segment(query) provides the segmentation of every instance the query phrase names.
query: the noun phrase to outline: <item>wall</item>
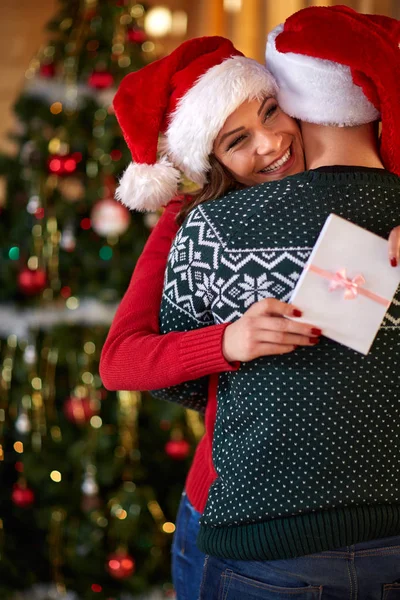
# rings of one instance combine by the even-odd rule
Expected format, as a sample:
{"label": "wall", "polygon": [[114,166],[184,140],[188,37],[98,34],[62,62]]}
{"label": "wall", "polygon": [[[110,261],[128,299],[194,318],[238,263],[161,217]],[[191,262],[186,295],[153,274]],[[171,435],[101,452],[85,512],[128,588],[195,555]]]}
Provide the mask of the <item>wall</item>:
{"label": "wall", "polygon": [[[324,6],[336,5],[340,4],[349,6],[361,12],[383,14],[400,19],[400,0],[344,0],[337,2],[330,0],[198,0],[194,2],[187,0],[187,9],[189,13],[189,37],[205,35],[222,35],[230,38],[238,49],[246,55],[262,62],[264,58],[265,41],[266,33],[278,24],[282,22],[291,14],[304,7],[313,5]],[[238,12],[229,12],[226,7],[230,5],[240,6]]]}
{"label": "wall", "polygon": [[6,150],[11,151],[13,147],[6,137],[6,132],[11,130],[13,125],[12,104],[24,82],[24,73],[31,59],[45,38],[44,27],[46,23],[54,13],[58,0],[0,0],[0,7],[0,133],[0,150]]}

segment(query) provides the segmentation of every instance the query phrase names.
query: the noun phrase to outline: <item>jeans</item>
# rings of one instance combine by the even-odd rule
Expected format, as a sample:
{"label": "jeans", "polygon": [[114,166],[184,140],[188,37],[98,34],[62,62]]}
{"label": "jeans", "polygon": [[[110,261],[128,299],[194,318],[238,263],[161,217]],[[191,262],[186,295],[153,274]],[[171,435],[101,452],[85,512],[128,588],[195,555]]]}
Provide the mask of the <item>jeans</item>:
{"label": "jeans", "polygon": [[285,599],[298,600],[391,600],[400,599],[400,536],[356,544],[352,546],[293,559],[272,561],[239,561],[208,556],[205,561],[203,578],[201,586],[200,600],[281,600]]}
{"label": "jeans", "polygon": [[199,596],[200,585],[203,571],[205,556],[196,546],[196,540],[199,529],[199,519],[201,515],[193,508],[184,491],[181,501],[176,521],[176,527],[172,547],[172,571],[173,581],[177,596],[177,600],[197,600]]}

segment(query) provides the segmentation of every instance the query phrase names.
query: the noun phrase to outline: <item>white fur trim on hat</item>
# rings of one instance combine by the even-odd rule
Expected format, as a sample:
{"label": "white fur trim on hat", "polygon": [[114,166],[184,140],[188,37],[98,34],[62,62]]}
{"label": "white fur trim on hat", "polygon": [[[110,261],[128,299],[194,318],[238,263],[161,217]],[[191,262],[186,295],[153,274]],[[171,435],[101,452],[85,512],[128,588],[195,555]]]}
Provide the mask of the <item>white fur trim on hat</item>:
{"label": "white fur trim on hat", "polygon": [[129,208],[139,211],[155,211],[165,204],[173,197],[177,194],[180,172],[164,157],[157,163],[152,165],[148,164],[131,163],[123,173],[116,191],[116,198],[123,204]]}
{"label": "white fur trim on hat", "polygon": [[279,25],[268,36],[266,52],[266,65],[275,77],[279,87],[277,98],[280,106],[286,113],[295,118],[309,122],[323,125],[350,126],[362,125],[379,119],[380,114],[363,93],[362,88],[354,84],[349,67],[328,60],[316,58],[291,52],[283,53],[277,51],[275,42],[276,38],[284,29],[284,25]]}
{"label": "white fur trim on hat", "polygon": [[212,153],[214,141],[229,115],[246,100],[261,99],[268,93],[276,97],[277,88],[275,80],[265,68],[254,60],[239,56],[235,56],[227,59],[218,65],[211,68],[199,78],[183,97],[179,101],[176,109],[172,115],[166,134],[168,156],[175,165],[180,168],[189,179],[200,185],[205,185],[207,172],[210,168],[208,157]]}

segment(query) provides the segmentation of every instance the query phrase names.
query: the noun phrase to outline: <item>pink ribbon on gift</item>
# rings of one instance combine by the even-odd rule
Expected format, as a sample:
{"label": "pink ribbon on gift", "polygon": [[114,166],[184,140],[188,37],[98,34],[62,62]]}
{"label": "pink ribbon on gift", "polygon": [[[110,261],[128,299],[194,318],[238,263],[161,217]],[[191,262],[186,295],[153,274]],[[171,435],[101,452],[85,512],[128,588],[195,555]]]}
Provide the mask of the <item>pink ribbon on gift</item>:
{"label": "pink ribbon on gift", "polygon": [[358,274],[350,280],[347,276],[345,268],[339,270],[334,273],[320,268],[314,265],[310,264],[306,266],[306,270],[310,271],[330,281],[329,291],[333,291],[337,289],[345,289],[344,297],[346,300],[355,299],[360,294],[386,307],[390,306],[391,302],[387,299],[364,288],[366,281],[362,274]]}
{"label": "pink ribbon on gift", "polygon": [[355,299],[358,295],[360,287],[364,285],[366,281],[362,274],[358,274],[351,280],[347,278],[346,269],[341,269],[335,273],[333,278],[329,287],[329,291],[333,291],[341,288],[345,290],[344,297],[347,300]]}

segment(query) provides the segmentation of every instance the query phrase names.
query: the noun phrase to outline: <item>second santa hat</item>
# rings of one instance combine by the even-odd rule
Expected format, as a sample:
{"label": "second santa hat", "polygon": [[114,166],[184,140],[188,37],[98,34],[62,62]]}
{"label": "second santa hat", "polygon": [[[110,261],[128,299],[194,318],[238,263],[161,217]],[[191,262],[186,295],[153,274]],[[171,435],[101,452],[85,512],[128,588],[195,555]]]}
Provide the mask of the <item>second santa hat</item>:
{"label": "second santa hat", "polygon": [[[122,177],[116,194],[118,199],[127,206],[138,210],[155,210],[176,195],[180,174],[178,168],[191,180],[200,185],[204,185],[210,165],[208,158],[212,151],[214,141],[228,116],[247,99],[260,99],[266,94],[276,94],[277,90],[275,80],[268,71],[254,60],[246,58],[225,38],[215,36],[199,38],[187,41],[169,55],[124,78],[114,99],[115,112],[133,159]],[[166,156],[157,161],[158,137],[161,132],[165,137],[163,148]]]}
{"label": "second santa hat", "polygon": [[386,168],[400,176],[400,145],[398,141],[400,130],[400,59],[399,51],[400,24],[397,20],[377,15],[364,15],[344,6],[310,7],[295,13],[269,34],[266,54],[267,66],[275,76],[279,87],[278,100],[284,111],[294,117],[308,122],[326,125],[355,126],[381,119],[382,125],[380,153]]}

